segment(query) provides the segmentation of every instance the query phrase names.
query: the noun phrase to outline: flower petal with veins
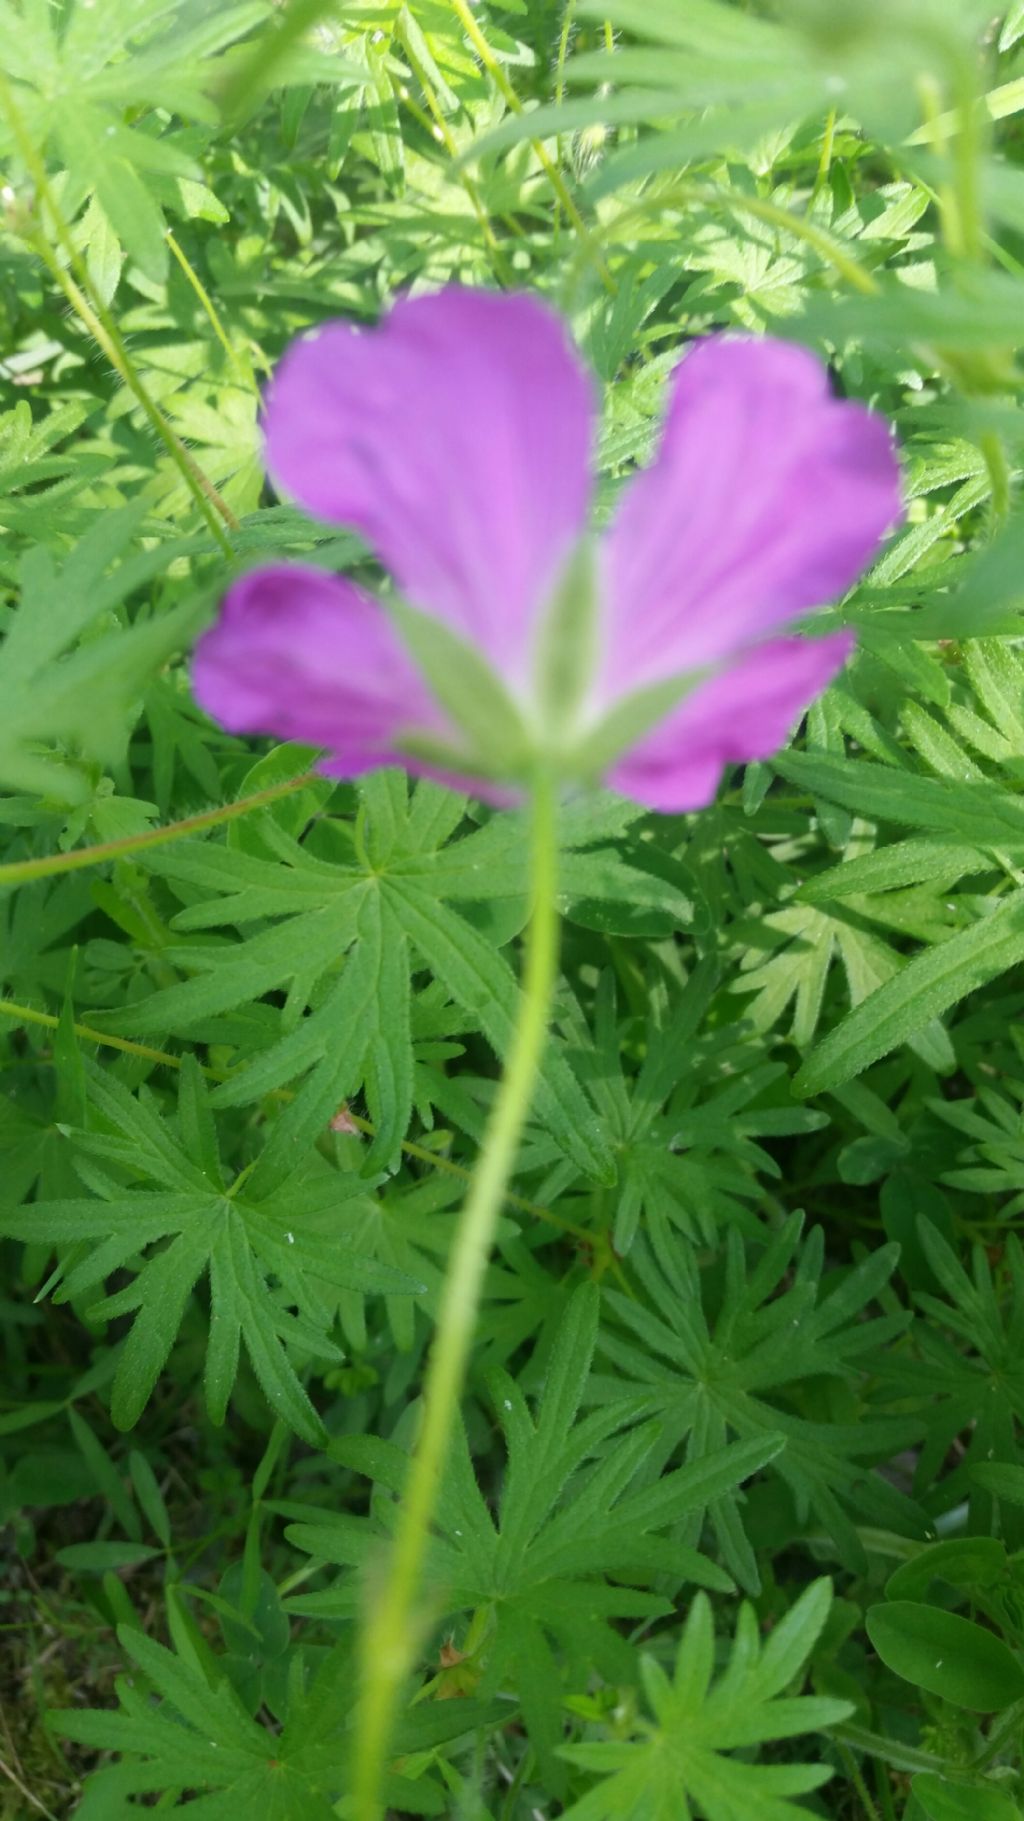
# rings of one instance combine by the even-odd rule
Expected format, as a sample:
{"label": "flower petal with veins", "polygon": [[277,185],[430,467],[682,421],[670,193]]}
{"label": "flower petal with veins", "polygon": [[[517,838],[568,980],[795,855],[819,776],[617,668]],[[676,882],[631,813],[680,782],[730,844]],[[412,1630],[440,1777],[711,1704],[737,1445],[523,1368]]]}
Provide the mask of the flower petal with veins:
{"label": "flower petal with veins", "polygon": [[593,390],[559,318],[534,299],[452,287],[435,294],[399,301],[376,330],[332,323],[291,347],[270,386],[264,425],[268,465],[275,482],[322,518],[352,527],[367,539],[412,605],[444,621],[480,649],[509,684],[525,688],[538,621],[565,563],[586,527],[591,488],[590,463],[594,415]]}
{"label": "flower petal with veins", "polygon": [[382,765],[403,763],[395,746],[402,732],[414,727],[441,735],[451,734],[380,605],[349,582],[312,567],[285,564],[263,567],[243,577],[227,592],[217,623],[200,638],[193,659],[193,688],[200,705],[229,731],[266,734],[330,749],[335,769],[350,777]]}
{"label": "flower petal with veins", "polygon": [[603,692],[609,699],[674,672],[717,664],[847,590],[900,516],[898,469],[887,424],[861,406],[832,398],[823,365],[802,349],[778,342],[720,336],[697,345],[676,369],[665,427],[653,464],[628,484],[608,537],[605,561],[607,636]]}
{"label": "flower petal with veins", "polygon": [[627,752],[612,769],[607,780],[612,788],[658,812],[679,813],[703,808],[714,798],[725,764],[768,758],[783,744],[796,722],[842,667],[853,648],[853,636],[843,631],[818,640],[783,638],[758,646],[696,690],[670,715]]}
{"label": "flower petal with veins", "polygon": [[[848,655],[853,640],[844,632],[811,642],[779,633],[850,587],[900,516],[899,469],[887,424],[862,406],[833,398],[825,369],[808,351],[777,341],[720,335],[693,348],[675,373],[661,442],[652,465],[628,482],[612,525],[598,546],[593,594],[574,601],[572,557],[588,529],[593,390],[558,317],[535,298],[455,288],[399,302],[375,331],[332,322],[288,352],[271,386],[264,427],[272,475],[312,512],[360,531],[389,570],[406,600],[476,648],[520,705],[536,751],[525,750],[521,776],[503,778],[508,753],[478,713],[470,736],[454,729],[382,608],[349,582],[307,567],[277,564],[244,577],[229,591],[218,623],[198,644],[194,672],[197,699],[231,731],[269,734],[324,747],[323,771],[347,777],[386,763],[444,778],[500,802],[516,796],[530,762],[560,763],[572,782],[574,742],[599,737],[603,718],[631,695],[693,672],[704,679],[610,765],[607,782],[652,809],[682,811],[710,802],[725,764],[770,756]],[[572,685],[572,655],[541,637],[549,625],[597,629],[594,679],[566,709],[562,728],[544,727]],[[555,651],[546,694],[535,673],[541,654]],[[549,619],[560,582],[568,622]]]}

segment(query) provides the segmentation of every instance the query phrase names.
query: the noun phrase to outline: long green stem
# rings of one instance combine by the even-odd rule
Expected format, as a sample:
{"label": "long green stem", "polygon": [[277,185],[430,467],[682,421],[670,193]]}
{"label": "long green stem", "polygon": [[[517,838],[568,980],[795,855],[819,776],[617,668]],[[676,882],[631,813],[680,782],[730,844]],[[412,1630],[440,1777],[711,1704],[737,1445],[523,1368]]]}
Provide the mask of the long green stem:
{"label": "long green stem", "polygon": [[400,19],[396,32],[410,68],[421,88],[429,113],[428,118],[413,100],[405,86],[393,78],[391,84],[398,97],[427,127],[433,137],[440,139],[455,164],[458,175],[477,220],[497,282],[504,289],[510,288],[515,280],[493,228],[490,216],[475,180],[464,168],[458,165],[459,151],[447,119],[404,23]]}
{"label": "long green stem", "polygon": [[45,164],[25,124],[12,87],[0,67],[0,107],[6,115],[17,148],[36,189],[38,204],[48,211],[55,236],[69,264],[64,268],[41,228],[24,235],[118,375],[142,409],[155,434],[163,442],[193,496],[213,536],[225,556],[232,556],[232,547],[218,519],[218,515],[232,532],[239,528],[237,518],[156,405],[135,366],[114,319],[91,284],[87,266],[79,252],[50,185]]}
{"label": "long green stem", "polygon": [[[78,1039],[178,1071],[183,1067],[182,1056],[130,1040],[111,1032],[75,1021],[71,1028]],[[555,1228],[564,1235],[589,1248],[599,1248],[601,1236],[506,1188],[503,1199],[506,1205]],[[426,1166],[469,1183],[473,1179],[471,1170],[455,1160],[406,1138],[400,1146],[405,1155]],[[57,1016],[0,996],[0,1016],[20,1026],[34,1026],[55,1032],[61,1023]],[[627,1295],[632,1296],[633,1292],[620,1264],[608,1246],[604,1257]],[[228,1081],[233,1072],[197,1062],[201,1076],[216,1084]],[[347,1117],[357,1131],[371,1138],[377,1134],[373,1123],[347,1108]],[[295,1097],[291,1090],[279,1088],[271,1091],[266,1098],[287,1103]]]}
{"label": "long green stem", "polygon": [[218,97],[223,120],[231,122],[237,114],[254,105],[273,85],[279,66],[313,28],[337,10],[337,0],[292,0],[290,4],[281,7],[275,28],[260,34],[246,58],[223,85]]}
{"label": "long green stem", "polygon": [[880,1821],[877,1809],[871,1797],[852,1752],[842,1742],[836,1742],[836,1749],[848,1778],[856,1792],[861,1804],[865,1821]]}
{"label": "long green stem", "polygon": [[256,390],[251,361],[242,359],[231,343],[212,298],[171,230],[167,228],[165,235],[167,245],[199,301],[215,334],[235,371],[249,390]]}
{"label": "long green stem", "polygon": [[[593,234],[581,215],[562,173],[552,160],[541,140],[532,137],[529,142],[559,202],[595,267],[603,285],[610,295],[616,295],[618,287],[604,260]],[[519,116],[524,112],[523,105],[505,70],[484,36],[467,0],[448,0],[450,5],[483,65],[491,76],[510,110]]]}
{"label": "long green stem", "polygon": [[[674,181],[646,196],[644,200],[627,208],[601,225],[596,237],[606,243],[614,236],[621,239],[630,223],[650,215],[653,209],[686,209],[694,203],[748,215],[777,227],[810,245],[824,262],[831,265],[850,285],[865,295],[876,295],[881,288],[878,281],[835,236],[804,216],[798,216],[766,199],[734,193],[697,183],[678,183]],[[586,254],[581,248],[574,258],[567,285],[569,290],[586,262]]]}
{"label": "long green stem", "polygon": [[316,780],[314,774],[308,773],[208,811],[201,812],[176,822],[145,830],[140,833],[66,852],[0,864],[0,888],[86,868],[125,857],[137,851],[161,845],[229,822],[296,792]]}
{"label": "long green stem", "polygon": [[564,99],[565,87],[565,71],[570,37],[577,0],[567,0],[563,18],[558,47],[554,98],[557,105],[561,105]]}
{"label": "long green stem", "polygon": [[414,1660],[418,1633],[416,1601],[431,1526],[464,1381],[493,1236],[529,1109],[546,1037],[557,970],[558,922],[555,899],[557,860],[555,795],[547,777],[536,780],[532,804],[531,919],[527,943],[520,1017],[455,1240],[438,1316],[435,1339],[426,1375],[422,1427],[409,1472],[384,1585],[374,1591],[362,1641],[362,1688],[356,1740],[353,1788],[355,1821],[380,1821],[382,1779],[400,1691]]}

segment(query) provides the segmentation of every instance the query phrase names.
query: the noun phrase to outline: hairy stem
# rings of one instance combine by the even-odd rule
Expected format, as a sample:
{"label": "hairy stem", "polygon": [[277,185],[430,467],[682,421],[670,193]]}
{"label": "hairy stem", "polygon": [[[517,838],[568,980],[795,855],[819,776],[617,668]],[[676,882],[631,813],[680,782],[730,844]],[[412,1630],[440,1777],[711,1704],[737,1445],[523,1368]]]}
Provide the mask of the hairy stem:
{"label": "hairy stem", "polygon": [[127,349],[114,320],[93,287],[87,269],[53,193],[42,158],[26,126],[10,83],[0,68],[0,106],[6,116],[19,153],[36,188],[38,203],[44,205],[70,269],[64,268],[41,229],[24,234],[73,309],[143,411],[151,427],[167,449],[203,515],[213,537],[225,555],[232,556],[232,548],[218,518],[231,530],[239,529],[235,515],[181,441],[152,398]]}
{"label": "hairy stem", "polygon": [[383,1813],[381,1787],[399,1694],[413,1662],[418,1634],[417,1594],[446,1458],[463,1388],[483,1282],[498,1216],[515,1163],[545,1043],[557,970],[558,924],[554,893],[557,867],[555,795],[549,778],[537,779],[532,802],[531,919],[526,948],[521,1013],[453,1247],[424,1386],[422,1427],[409,1472],[383,1585],[373,1588],[362,1641],[362,1687],[353,1782],[355,1821],[379,1821]]}
{"label": "hairy stem", "polygon": [[[550,156],[543,142],[531,137],[530,144],[560,204],[592,261],[604,287],[612,295],[616,294],[617,286],[590,230],[580,212],[561,172]],[[520,116],[524,110],[518,95],[507,74],[484,36],[467,0],[449,0],[450,5],[485,69],[491,76],[510,110]]]}
{"label": "hairy stem", "polygon": [[[623,1291],[632,1298],[635,1294],[610,1246],[601,1251],[602,1236],[571,1221],[545,1207],[506,1188],[503,1197],[505,1205],[553,1227],[582,1246],[596,1250],[600,1263],[613,1271]],[[128,1039],[118,1034],[76,1021],[71,1026],[77,1039],[179,1071],[184,1057]],[[412,1160],[469,1184],[473,1172],[460,1162],[407,1138],[400,1146],[404,1154]],[[0,996],[0,1016],[19,1026],[34,1026],[55,1032],[60,1026],[58,1016]],[[216,1085],[230,1080],[234,1072],[197,1062],[201,1075]],[[347,1117],[358,1133],[373,1138],[377,1132],[371,1121],[346,1108]],[[278,1088],[269,1092],[266,1098],[287,1103],[294,1098],[293,1090]]]}
{"label": "hairy stem", "polygon": [[315,775],[308,773],[213,809],[131,835],[66,852],[0,864],[0,886],[19,884],[49,876],[58,875],[125,857],[136,851],[161,845],[229,822],[296,792],[316,780]]}
{"label": "hairy stem", "polygon": [[251,361],[242,359],[230,341],[215,305],[194,267],[179,244],[172,230],[167,229],[165,235],[167,245],[194,292],[233,368],[249,390],[256,390]]}

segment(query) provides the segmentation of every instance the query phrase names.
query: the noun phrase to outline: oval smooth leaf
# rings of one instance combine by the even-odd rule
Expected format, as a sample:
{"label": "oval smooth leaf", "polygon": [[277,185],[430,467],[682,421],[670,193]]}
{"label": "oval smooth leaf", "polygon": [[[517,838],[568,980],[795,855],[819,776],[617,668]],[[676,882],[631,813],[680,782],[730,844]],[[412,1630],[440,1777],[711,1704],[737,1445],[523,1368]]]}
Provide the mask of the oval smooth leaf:
{"label": "oval smooth leaf", "polygon": [[914,1778],[911,1786],[914,1796],[930,1821],[1022,1821],[1022,1811],[1008,1795],[995,1789],[974,1785],[969,1786],[949,1783],[934,1773],[924,1773]]}
{"label": "oval smooth leaf", "polygon": [[1006,1547],[998,1540],[990,1537],[965,1537],[946,1540],[926,1548],[894,1571],[886,1585],[887,1600],[914,1600],[923,1595],[934,1580],[940,1579],[954,1586],[968,1585],[982,1587],[992,1586],[1007,1569]]}
{"label": "oval smooth leaf", "polygon": [[151,1546],[124,1541],[99,1541],[69,1545],[57,1551],[54,1559],[63,1566],[80,1571],[99,1573],[135,1566],[162,1554],[161,1550]]}
{"label": "oval smooth leaf", "polygon": [[998,1712],[1024,1696],[1024,1669],[1003,1641],[979,1625],[954,1614],[917,1602],[902,1600],[871,1606],[865,1618],[870,1641],[884,1664],[897,1675],[928,1692],[974,1712]]}

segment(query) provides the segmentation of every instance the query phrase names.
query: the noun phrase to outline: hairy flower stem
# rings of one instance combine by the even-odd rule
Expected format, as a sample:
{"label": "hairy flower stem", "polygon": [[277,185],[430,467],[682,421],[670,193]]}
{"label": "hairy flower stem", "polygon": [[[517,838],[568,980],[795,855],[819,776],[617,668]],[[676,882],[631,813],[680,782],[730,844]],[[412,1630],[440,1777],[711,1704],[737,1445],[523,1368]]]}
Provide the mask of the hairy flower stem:
{"label": "hairy flower stem", "polygon": [[383,1813],[381,1787],[398,1698],[414,1659],[420,1629],[416,1605],[421,1573],[467,1367],[484,1277],[498,1217],[515,1163],[545,1043],[557,971],[558,917],[555,902],[557,862],[555,791],[550,777],[538,776],[533,790],[531,846],[531,917],[526,946],[521,1007],[513,1041],[456,1235],[442,1296],[424,1388],[422,1426],[411,1464],[383,1584],[371,1586],[362,1642],[362,1687],[356,1739],[353,1789],[355,1821],[379,1821]]}
{"label": "hairy flower stem", "polygon": [[317,781],[315,774],[305,773],[295,778],[210,810],[201,812],[175,822],[123,837],[66,852],[0,864],[0,886],[19,884],[124,858],[137,851],[165,844],[227,823],[273,803]]}
{"label": "hairy flower stem", "polygon": [[[562,208],[591,260],[606,291],[613,296],[617,294],[618,287],[587,224],[580,213],[562,173],[550,157],[541,140],[532,137],[529,142]],[[481,62],[492,78],[512,113],[523,115],[523,105],[503,66],[497,58],[483,34],[467,0],[449,0],[450,5]]]}
{"label": "hairy flower stem", "polygon": [[92,284],[86,262],[76,246],[50,185],[44,161],[28,130],[16,101],[13,87],[0,68],[0,108],[6,117],[15,143],[36,189],[38,204],[48,212],[54,233],[68,262],[67,270],[61,263],[41,227],[20,230],[124,384],[140,406],[154,433],[164,444],[224,555],[231,557],[232,547],[217,516],[232,532],[239,528],[237,518],[158,408],[138,372],[116,324]]}
{"label": "hairy flower stem", "polygon": [[243,360],[232,345],[215,305],[194,267],[179,244],[172,230],[167,229],[165,233],[166,243],[204,310],[214,332],[236,373],[250,390],[255,390],[256,385],[251,362],[247,357]]}
{"label": "hairy flower stem", "polygon": [[[572,1222],[548,1208],[506,1189],[503,1199],[506,1205],[556,1228],[564,1236],[594,1251],[599,1268],[612,1270],[623,1292],[633,1300],[636,1296],[606,1237]],[[182,1056],[130,1040],[114,1033],[74,1021],[70,1028],[77,1039],[179,1071],[183,1065]],[[400,1146],[405,1156],[427,1167],[469,1183],[473,1172],[457,1161],[406,1138]],[[0,1015],[21,1026],[35,1026],[52,1031],[60,1029],[59,1017],[0,996]],[[200,1075],[216,1085],[230,1080],[233,1072],[196,1061]],[[368,1120],[347,1108],[347,1117],[360,1134],[373,1138],[377,1128]],[[270,1090],[266,1099],[288,1103],[295,1095],[286,1087]]]}

